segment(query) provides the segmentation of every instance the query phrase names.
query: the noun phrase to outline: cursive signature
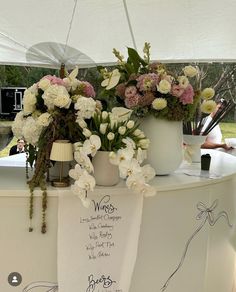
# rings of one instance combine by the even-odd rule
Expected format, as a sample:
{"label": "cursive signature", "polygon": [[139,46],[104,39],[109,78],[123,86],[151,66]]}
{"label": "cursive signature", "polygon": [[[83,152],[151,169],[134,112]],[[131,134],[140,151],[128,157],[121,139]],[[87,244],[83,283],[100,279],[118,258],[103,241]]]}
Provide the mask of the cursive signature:
{"label": "cursive signature", "polygon": [[116,283],[116,281],[113,281],[110,277],[110,276],[105,277],[103,274],[100,278],[99,278],[95,280],[93,274],[92,274],[88,276],[88,283],[89,281],[88,288],[87,287],[86,292],[93,292],[95,290],[96,286],[97,285],[101,284],[103,288],[107,288],[111,287],[113,283]]}
{"label": "cursive signature", "polygon": [[102,211],[103,209],[106,213],[111,214],[116,210],[118,209],[111,203],[110,202],[110,197],[109,195],[105,195],[99,202],[95,202],[95,200],[92,200],[93,204],[94,204],[94,208],[95,212]]}

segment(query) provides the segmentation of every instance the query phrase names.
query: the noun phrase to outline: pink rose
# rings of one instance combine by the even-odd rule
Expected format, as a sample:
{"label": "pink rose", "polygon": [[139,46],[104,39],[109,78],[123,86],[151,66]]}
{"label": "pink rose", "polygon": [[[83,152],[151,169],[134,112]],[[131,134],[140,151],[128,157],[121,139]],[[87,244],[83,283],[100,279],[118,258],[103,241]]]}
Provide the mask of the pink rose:
{"label": "pink rose", "polygon": [[184,88],[183,88],[176,84],[173,84],[172,86],[171,93],[173,96],[180,97],[184,92]]}

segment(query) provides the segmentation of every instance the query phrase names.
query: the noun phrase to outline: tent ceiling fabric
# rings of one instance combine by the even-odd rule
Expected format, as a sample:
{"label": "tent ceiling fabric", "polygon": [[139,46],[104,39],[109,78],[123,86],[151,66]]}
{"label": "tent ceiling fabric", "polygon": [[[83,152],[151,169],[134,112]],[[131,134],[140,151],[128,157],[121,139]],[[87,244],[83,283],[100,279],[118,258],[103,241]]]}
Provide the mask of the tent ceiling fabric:
{"label": "tent ceiling fabric", "polygon": [[1,5],[0,16],[0,64],[10,64],[42,66],[58,68],[62,61],[70,66],[77,63],[80,67],[93,66],[99,64],[114,63],[116,60],[112,53],[114,47],[126,55],[126,47],[136,47],[141,54],[145,41],[150,42],[152,59],[166,62],[191,61],[236,61],[236,35],[234,31],[235,26],[236,0],[230,0],[146,0],[39,0],[0,0]]}

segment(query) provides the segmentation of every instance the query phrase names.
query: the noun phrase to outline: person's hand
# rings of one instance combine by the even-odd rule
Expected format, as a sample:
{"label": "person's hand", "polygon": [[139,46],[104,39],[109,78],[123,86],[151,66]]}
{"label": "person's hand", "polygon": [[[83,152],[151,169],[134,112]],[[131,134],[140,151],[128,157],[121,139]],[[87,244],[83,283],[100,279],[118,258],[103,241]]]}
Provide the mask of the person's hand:
{"label": "person's hand", "polygon": [[223,145],[222,143],[222,148],[223,148],[227,151],[234,149],[233,147],[229,146],[228,145],[224,143]]}

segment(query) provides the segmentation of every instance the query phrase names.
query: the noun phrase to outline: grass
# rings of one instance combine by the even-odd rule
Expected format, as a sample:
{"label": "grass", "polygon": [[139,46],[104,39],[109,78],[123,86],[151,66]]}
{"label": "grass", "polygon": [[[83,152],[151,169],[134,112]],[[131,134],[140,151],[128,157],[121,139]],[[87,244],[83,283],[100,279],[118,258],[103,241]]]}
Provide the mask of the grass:
{"label": "grass", "polygon": [[[222,129],[223,140],[226,138],[236,138],[236,123],[220,123],[221,131]],[[16,144],[16,140],[18,140],[14,137],[7,147],[1,151],[0,152],[0,157],[4,157],[9,155],[9,151],[12,146]],[[0,125],[8,125],[12,123],[13,122],[0,121]]]}

